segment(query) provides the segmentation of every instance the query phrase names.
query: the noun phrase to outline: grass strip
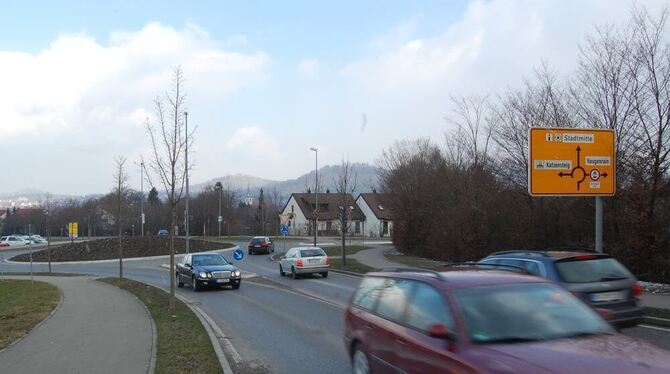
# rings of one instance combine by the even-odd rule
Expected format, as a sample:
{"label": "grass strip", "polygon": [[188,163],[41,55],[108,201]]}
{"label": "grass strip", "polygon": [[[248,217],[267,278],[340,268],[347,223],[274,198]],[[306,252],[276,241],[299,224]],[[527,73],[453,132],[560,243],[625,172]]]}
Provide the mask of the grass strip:
{"label": "grass strip", "polygon": [[670,310],[668,309],[657,308],[651,307],[646,307],[645,310],[647,316],[660,318],[669,319],[670,319]]}
{"label": "grass strip", "polygon": [[[342,254],[341,245],[339,246],[329,246],[321,247],[326,253],[329,257],[340,256],[340,258]],[[345,247],[346,255],[351,255],[363,250],[371,248],[369,247],[357,245],[349,245]]]}
{"label": "grass strip", "polygon": [[342,263],[342,258],[331,258],[331,269],[338,270],[342,270],[362,274],[377,270],[372,267],[363,264],[353,259],[346,259],[346,267]]}
{"label": "grass strip", "polygon": [[46,318],[58,304],[60,299],[60,293],[57,287],[47,283],[36,281],[32,283],[28,280],[1,280],[0,285],[0,349],[4,348],[23,336],[35,326]]}
{"label": "grass strip", "polygon": [[415,267],[428,269],[439,270],[445,270],[444,266],[445,262],[430,259],[416,256],[400,254],[401,255],[385,253],[384,257],[389,261],[397,263],[411,267]]}
{"label": "grass strip", "polygon": [[117,278],[102,278],[101,281],[117,286],[132,293],[146,305],[155,323],[157,331],[157,344],[156,373],[222,373],[219,362],[207,333],[197,317],[190,308],[178,299],[175,300],[175,311],[169,311],[169,294],[161,289],[138,282],[126,279],[120,282]]}

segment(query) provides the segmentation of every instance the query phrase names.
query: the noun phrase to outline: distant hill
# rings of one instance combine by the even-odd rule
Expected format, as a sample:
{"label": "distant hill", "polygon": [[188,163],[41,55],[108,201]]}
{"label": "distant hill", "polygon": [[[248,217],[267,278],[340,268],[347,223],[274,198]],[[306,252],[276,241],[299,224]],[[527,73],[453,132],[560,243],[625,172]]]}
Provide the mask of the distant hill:
{"label": "distant hill", "polygon": [[[212,179],[204,183],[196,184],[189,187],[195,195],[208,186],[212,186],[219,181],[226,187],[227,185],[232,191],[236,192],[241,199],[247,194],[247,188],[250,195],[254,197],[258,196],[262,187],[266,193],[270,193],[275,187],[279,194],[285,201],[293,192],[305,192],[309,189],[314,190],[315,171],[311,171],[294,179],[282,181],[269,180],[253,176],[238,174],[221,177]],[[354,195],[363,192],[370,191],[377,186],[377,170],[374,166],[363,163],[352,164],[354,172],[356,175],[356,188]],[[340,174],[341,170],[341,165],[330,165],[319,168],[319,178],[322,182],[321,192],[328,190],[332,192],[336,192],[336,181]]]}

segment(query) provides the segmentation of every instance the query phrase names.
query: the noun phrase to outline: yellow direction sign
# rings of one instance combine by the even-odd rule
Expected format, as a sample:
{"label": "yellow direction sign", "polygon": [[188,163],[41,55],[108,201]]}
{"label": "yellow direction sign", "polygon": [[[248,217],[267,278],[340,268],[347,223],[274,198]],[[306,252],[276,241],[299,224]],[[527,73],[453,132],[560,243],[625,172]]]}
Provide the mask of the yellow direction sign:
{"label": "yellow direction sign", "polygon": [[615,194],[616,179],[615,134],[614,130],[599,129],[546,128],[531,128],[529,132],[529,158],[528,183],[529,193],[534,196],[611,196]]}
{"label": "yellow direction sign", "polygon": [[78,222],[71,222],[69,223],[68,224],[68,229],[70,238],[74,239],[78,238]]}

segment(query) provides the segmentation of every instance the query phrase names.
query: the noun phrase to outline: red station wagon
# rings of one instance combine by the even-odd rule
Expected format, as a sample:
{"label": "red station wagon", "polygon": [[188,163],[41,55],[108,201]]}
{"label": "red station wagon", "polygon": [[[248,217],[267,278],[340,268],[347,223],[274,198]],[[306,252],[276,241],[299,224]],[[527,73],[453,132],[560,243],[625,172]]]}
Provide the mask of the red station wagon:
{"label": "red station wagon", "polygon": [[541,278],[500,270],[467,269],[441,272],[435,272],[413,269],[395,269],[391,271],[371,273],[364,277],[345,312],[345,343],[351,359],[354,373],[586,373],[666,373],[670,373],[670,352],[640,340],[617,333],[599,314],[606,315],[607,310],[595,310],[559,286]]}

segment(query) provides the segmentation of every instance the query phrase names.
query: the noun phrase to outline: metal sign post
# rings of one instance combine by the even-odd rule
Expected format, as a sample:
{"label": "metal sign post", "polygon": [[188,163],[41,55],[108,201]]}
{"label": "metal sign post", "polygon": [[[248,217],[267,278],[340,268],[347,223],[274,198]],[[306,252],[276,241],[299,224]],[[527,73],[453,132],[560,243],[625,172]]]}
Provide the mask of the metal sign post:
{"label": "metal sign post", "polygon": [[30,272],[31,284],[34,282],[33,277],[33,267],[32,248],[32,239],[30,238],[31,234],[31,224],[28,224],[29,247],[30,255],[29,254],[30,259]]}

